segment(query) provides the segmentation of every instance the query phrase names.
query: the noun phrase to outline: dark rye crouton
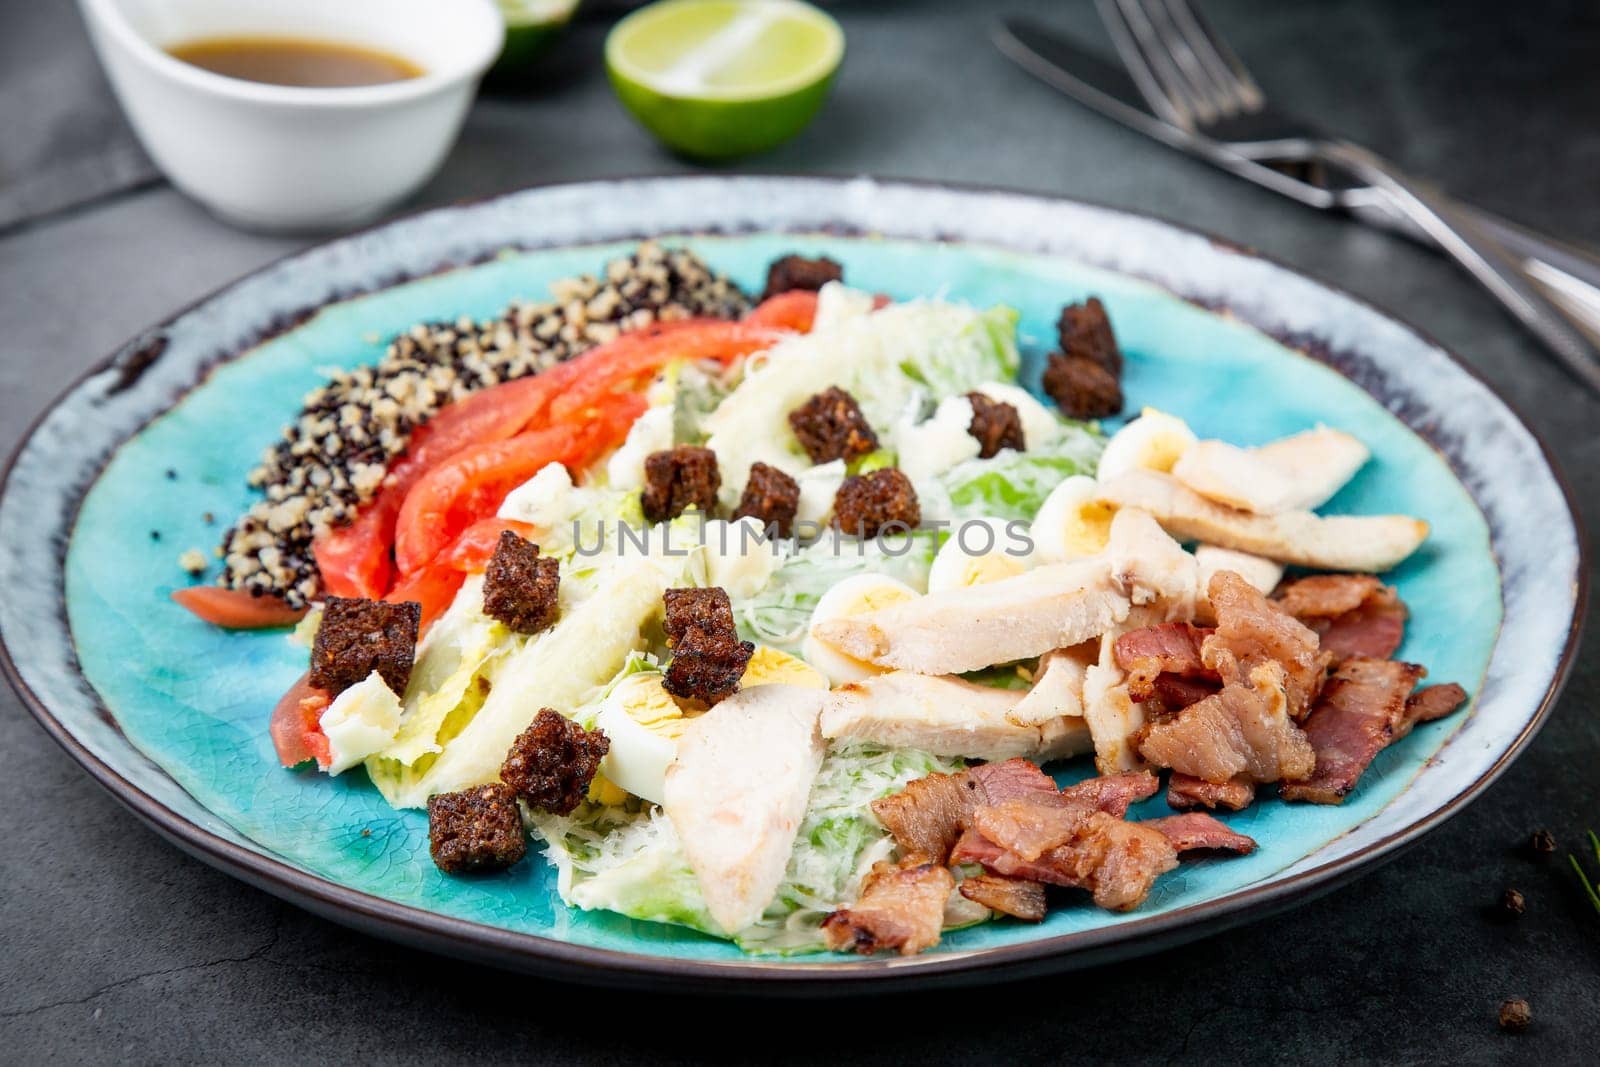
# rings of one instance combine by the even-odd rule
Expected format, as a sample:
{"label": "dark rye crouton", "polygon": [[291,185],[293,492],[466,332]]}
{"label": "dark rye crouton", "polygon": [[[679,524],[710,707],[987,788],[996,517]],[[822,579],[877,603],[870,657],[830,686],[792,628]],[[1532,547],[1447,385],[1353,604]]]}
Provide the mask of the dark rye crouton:
{"label": "dark rye crouton", "polygon": [[781,470],[757,461],[751,466],[748,480],[732,517],[736,520],[746,517],[754,517],[765,530],[770,529],[779,537],[791,537],[799,501],[800,489],[795,479]]}
{"label": "dark rye crouton", "polygon": [[530,726],[519,735],[509,751],[500,771],[501,780],[534,809],[560,815],[570,814],[583,800],[603,758],[609,750],[609,740],[601,730],[590,731],[551,708],[543,708],[538,712]]}
{"label": "dark rye crouton", "polygon": [[428,799],[430,853],[438,869],[451,873],[502,869],[518,863],[526,855],[526,838],[513,790],[504,784],[492,783],[452,793],[434,795]]}
{"label": "dark rye crouton", "polygon": [[736,633],[730,598],[724,589],[717,587],[704,588],[675,588],[664,591],[665,629],[669,646],[676,646],[691,628],[698,629],[709,635],[720,635],[734,638]]}
{"label": "dark rye crouton", "polygon": [[691,625],[677,641],[663,680],[663,688],[672,695],[681,699],[701,701],[710,707],[738,691],[742,676],[754,651],[752,642],[738,640],[736,633],[710,632]]}
{"label": "dark rye crouton", "polygon": [[813,259],[791,254],[773,261],[769,266],[766,288],[761,299],[765,299],[790,290],[819,290],[829,282],[842,280],[843,270],[842,265],[826,257]]}
{"label": "dark rye crouton", "polygon": [[1110,416],[1122,411],[1123,395],[1117,378],[1101,364],[1090,358],[1051,353],[1042,380],[1044,391],[1053,398],[1063,413],[1076,419],[1096,419]]}
{"label": "dark rye crouton", "polygon": [[913,484],[899,468],[883,468],[864,475],[847,478],[836,493],[834,505],[834,523],[842,532],[864,538],[875,536],[893,523],[902,525],[907,529],[915,528],[920,522],[920,507]]}
{"label": "dark rye crouton", "polygon": [[417,602],[391,603],[358,598],[329,597],[325,601],[323,616],[313,642],[309,683],[333,697],[377,672],[392,692],[403,696],[413,668],[421,618],[421,605]]}
{"label": "dark rye crouton", "polygon": [[1061,352],[1069,357],[1083,357],[1098,363],[1114,376],[1120,377],[1123,369],[1123,358],[1104,306],[1097,297],[1091,297],[1085,303],[1064,306],[1058,321],[1058,338]]}
{"label": "dark rye crouton", "polygon": [[814,465],[841,459],[850,462],[878,449],[878,439],[853,396],[837,386],[832,386],[808,399],[804,404],[789,413],[788,420],[796,437]]}
{"label": "dark rye crouton", "polygon": [[693,506],[709,516],[714,509],[721,482],[716,455],[709,448],[681,445],[669,450],[659,451],[648,455],[645,462],[646,482],[641,501],[645,517],[651,522],[663,522],[677,517]]}
{"label": "dark rye crouton", "polygon": [[485,614],[503,623],[513,631],[524,634],[539,633],[557,620],[560,576],[558,560],[541,556],[539,546],[524,539],[510,529],[502,532],[495,551],[485,570],[483,601]]}
{"label": "dark rye crouton", "polygon": [[992,399],[980,392],[971,392],[966,395],[973,408],[973,415],[968,428],[969,434],[978,441],[980,448],[979,458],[991,458],[1004,449],[1025,450],[1026,443],[1019,412],[1014,405]]}

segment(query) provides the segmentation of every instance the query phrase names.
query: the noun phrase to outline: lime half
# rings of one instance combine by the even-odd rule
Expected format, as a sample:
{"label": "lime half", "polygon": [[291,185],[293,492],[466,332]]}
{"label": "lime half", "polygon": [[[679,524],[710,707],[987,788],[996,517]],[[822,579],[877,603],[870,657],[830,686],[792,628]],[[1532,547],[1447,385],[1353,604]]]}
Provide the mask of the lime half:
{"label": "lime half", "polygon": [[558,34],[571,20],[581,0],[496,0],[506,23],[506,35],[502,50],[491,71],[497,78],[525,74]]}
{"label": "lime half", "polygon": [[606,63],[612,84],[623,104],[654,136],[682,154],[703,159],[725,159],[767,150],[800,133],[822,104],[844,53],[844,35],[833,18],[800,0],[660,0],[626,17],[613,28],[606,42]]}

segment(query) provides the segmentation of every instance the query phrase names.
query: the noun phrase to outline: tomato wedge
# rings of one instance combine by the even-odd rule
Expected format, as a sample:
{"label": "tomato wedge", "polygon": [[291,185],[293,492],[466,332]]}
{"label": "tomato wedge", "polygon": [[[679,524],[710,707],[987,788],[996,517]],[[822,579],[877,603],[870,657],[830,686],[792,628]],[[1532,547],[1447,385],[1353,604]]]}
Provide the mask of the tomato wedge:
{"label": "tomato wedge", "polygon": [[293,609],[279,597],[265,595],[256,596],[247,591],[214,586],[190,586],[172,592],[173,600],[204,621],[227,629],[260,629],[290,626],[297,623],[305,616],[307,608]]}
{"label": "tomato wedge", "polygon": [[502,533],[508,530],[525,539],[534,540],[535,528],[527,523],[490,516],[471,525],[429,566],[442,565],[468,574],[484,570],[495,552]]}
{"label": "tomato wedge", "polygon": [[269,733],[281,764],[285,767],[293,767],[315,758],[320,767],[327,768],[332,762],[328,739],[320,728],[320,716],[332,701],[327,691],[310,686],[308,674],[301,676],[276,705],[270,720]]}
{"label": "tomato wedge", "polygon": [[647,407],[643,397],[631,394],[609,398],[578,419],[551,428],[525,432],[512,438],[466,448],[425,475],[406,497],[396,528],[395,559],[402,580],[434,559],[473,523],[492,516],[509,493],[552,462],[580,469],[606,449],[621,443],[633,421]]}
{"label": "tomato wedge", "polygon": [[748,324],[789,330],[800,333],[808,333],[812,329],[818,304],[817,292],[806,290],[790,290],[768,298],[752,310],[742,321]]}
{"label": "tomato wedge", "polygon": [[739,358],[767,348],[786,336],[785,332],[758,324],[715,320],[698,323],[694,327],[667,330],[649,336],[625,335],[621,340],[638,337],[638,343],[624,347],[601,346],[565,366],[571,366],[590,357],[602,356],[585,367],[583,373],[555,396],[548,411],[551,425],[564,423],[611,394],[641,389],[658,373],[674,360],[711,361],[727,364]]}

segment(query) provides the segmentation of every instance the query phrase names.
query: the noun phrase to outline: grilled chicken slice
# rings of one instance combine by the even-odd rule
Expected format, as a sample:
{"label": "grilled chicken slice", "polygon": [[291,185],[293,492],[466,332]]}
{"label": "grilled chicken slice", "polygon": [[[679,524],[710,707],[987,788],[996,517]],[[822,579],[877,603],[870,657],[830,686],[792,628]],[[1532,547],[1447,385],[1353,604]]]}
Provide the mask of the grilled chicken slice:
{"label": "grilled chicken slice", "polygon": [[781,883],[825,748],[817,726],[826,692],[806,686],[771,684],[743,689],[693,720],[679,739],[676,757],[666,772],[662,804],[676,831],[715,922],[730,935],[758,921]]}
{"label": "grilled chicken slice", "polygon": [[1083,712],[1083,690],[1086,671],[1098,659],[1099,641],[1090,641],[1071,648],[1048,652],[1041,659],[1031,687],[1006,714],[1007,720],[1016,726],[1039,726],[1066,717],[1082,718]]}
{"label": "grilled chicken slice", "polygon": [[1285,472],[1296,488],[1296,494],[1289,503],[1290,510],[1313,510],[1325,503],[1349,482],[1370,457],[1370,452],[1362,442],[1348,433],[1326,427],[1318,427],[1250,450],[1254,456]]}
{"label": "grilled chicken slice", "polygon": [[1173,477],[1189,488],[1212,501],[1260,515],[1273,515],[1297,509],[1298,486],[1286,471],[1253,451],[1217,440],[1201,440],[1187,448],[1171,470]]}
{"label": "grilled chicken slice", "polygon": [[1100,500],[1120,508],[1137,508],[1149,512],[1170,535],[1187,540],[1197,540],[1287,563],[1329,570],[1380,572],[1393,567],[1413,553],[1428,535],[1428,523],[1408,516],[1318,516],[1302,509],[1271,516],[1256,515],[1219,504],[1198,494],[1169,474],[1135,468],[1100,486]]}
{"label": "grilled chicken slice", "polygon": [[1039,567],[1014,577],[939,593],[856,616],[821,623],[812,629],[812,636],[847,655],[886,667],[933,675],[960,674],[996,664],[1028,659],[1099,636],[1128,619],[1137,604],[1141,610],[1142,625],[1192,613],[1198,571],[1193,560],[1148,516],[1131,508],[1114,519],[1106,552],[1083,560]]}
{"label": "grilled chicken slice", "polygon": [[1136,738],[1145,725],[1145,712],[1142,705],[1132,700],[1128,685],[1128,675],[1118,666],[1114,648],[1118,633],[1107,633],[1102,639],[1098,662],[1086,670],[1083,701],[1084,719],[1092,739],[1096,768],[1101,775],[1114,775],[1142,769],[1147,765],[1138,750]]}
{"label": "grilled chicken slice", "polygon": [[827,695],[821,718],[821,734],[828,739],[855,739],[885,746],[915,748],[943,756],[961,756],[997,761],[1022,756],[1043,760],[1074,755],[1089,750],[1089,735],[1080,718],[1061,716],[1038,724],[1018,725],[1007,718],[1019,700],[1017,692],[979,685],[957,678],[894,671],[842,687]]}

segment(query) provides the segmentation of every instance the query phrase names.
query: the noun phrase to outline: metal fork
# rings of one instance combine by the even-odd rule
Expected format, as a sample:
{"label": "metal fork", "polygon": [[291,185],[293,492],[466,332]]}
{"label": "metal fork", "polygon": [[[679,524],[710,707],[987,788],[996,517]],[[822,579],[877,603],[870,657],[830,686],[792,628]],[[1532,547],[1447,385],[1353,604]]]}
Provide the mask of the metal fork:
{"label": "metal fork", "polygon": [[[1244,159],[1330,171],[1326,180],[1335,191],[1341,185],[1354,197],[1376,193],[1389,207],[1427,235],[1484,286],[1583,383],[1600,396],[1600,331],[1582,321],[1585,309],[1580,291],[1566,290],[1566,308],[1557,304],[1525,273],[1520,260],[1448,197],[1364,148],[1325,133],[1312,124],[1275,109],[1239,59],[1187,0],[1097,0],[1101,15],[1127,67],[1150,104],[1167,122],[1219,144]],[[1559,295],[1564,291],[1553,279],[1539,279]]]}

